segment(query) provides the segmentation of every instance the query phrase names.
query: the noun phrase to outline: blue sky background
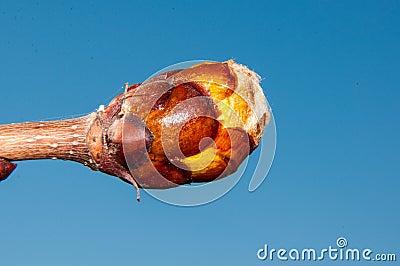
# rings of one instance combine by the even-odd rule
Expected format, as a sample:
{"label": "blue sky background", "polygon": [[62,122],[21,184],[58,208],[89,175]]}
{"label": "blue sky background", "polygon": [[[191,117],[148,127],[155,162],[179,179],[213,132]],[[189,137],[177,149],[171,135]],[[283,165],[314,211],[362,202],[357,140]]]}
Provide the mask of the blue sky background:
{"label": "blue sky background", "polygon": [[[135,192],[130,186],[114,178],[71,162],[53,161],[22,162],[8,180],[0,184],[0,265],[243,265],[292,264],[288,262],[258,261],[256,251],[267,243],[273,248],[326,248],[342,236],[347,238],[350,247],[397,254],[399,260],[400,211],[399,112],[400,88],[400,3],[396,1],[250,1],[241,4],[230,1],[201,1],[190,3],[167,1],[20,1],[0,0],[0,123],[6,123],[70,117],[91,112],[120,93],[124,82],[140,82],[163,67],[186,60],[207,59],[222,61],[232,58],[251,67],[264,78],[262,85],[274,112],[278,133],[277,151],[272,169],[263,185],[254,193],[247,192],[250,176],[244,176],[233,190],[221,199],[205,206],[189,208],[171,206],[156,200],[143,192],[141,204],[135,203]],[[354,263],[324,261],[321,265],[354,265]],[[295,265],[313,265],[317,263],[299,263]]]}

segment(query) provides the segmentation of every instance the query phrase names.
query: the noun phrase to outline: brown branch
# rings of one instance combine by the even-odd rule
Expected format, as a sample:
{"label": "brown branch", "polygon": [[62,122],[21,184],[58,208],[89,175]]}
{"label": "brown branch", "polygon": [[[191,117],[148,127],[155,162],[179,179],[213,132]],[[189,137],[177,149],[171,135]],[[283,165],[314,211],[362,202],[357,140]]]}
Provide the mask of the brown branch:
{"label": "brown branch", "polygon": [[44,159],[59,159],[76,161],[82,163],[89,164],[92,158],[88,148],[86,139],[88,134],[89,129],[95,117],[92,113],[91,115],[86,116],[75,119],[45,122],[32,122],[4,125],[0,125],[0,157],[12,161]]}
{"label": "brown branch", "polygon": [[[120,94],[106,107],[101,108],[98,112],[93,113],[83,117],[67,120],[32,122],[20,123],[4,125],[0,125],[0,181],[6,179],[17,166],[10,161],[15,161],[45,159],[56,159],[76,161],[89,167],[93,170],[98,170],[111,175],[119,177],[124,181],[134,185],[138,193],[137,199],[140,200],[139,195],[138,186],[124,163],[124,156],[122,150],[122,137],[116,138],[122,134],[122,121],[118,115],[121,110],[122,99],[124,94]],[[110,129],[113,122],[118,125]],[[113,143],[114,140],[120,143]]]}

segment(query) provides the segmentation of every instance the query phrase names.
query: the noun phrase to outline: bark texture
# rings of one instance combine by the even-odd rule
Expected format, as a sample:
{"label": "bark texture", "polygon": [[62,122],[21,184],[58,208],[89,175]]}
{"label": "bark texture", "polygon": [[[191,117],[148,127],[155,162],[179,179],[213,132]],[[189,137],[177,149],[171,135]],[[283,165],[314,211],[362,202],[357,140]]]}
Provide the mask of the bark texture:
{"label": "bark texture", "polygon": [[95,116],[92,114],[87,116],[75,119],[45,122],[32,122],[3,125],[0,126],[0,157],[11,161],[15,161],[41,159],[50,159],[48,158],[76,161],[82,163],[89,163],[91,159],[91,155],[86,142],[87,134]]}

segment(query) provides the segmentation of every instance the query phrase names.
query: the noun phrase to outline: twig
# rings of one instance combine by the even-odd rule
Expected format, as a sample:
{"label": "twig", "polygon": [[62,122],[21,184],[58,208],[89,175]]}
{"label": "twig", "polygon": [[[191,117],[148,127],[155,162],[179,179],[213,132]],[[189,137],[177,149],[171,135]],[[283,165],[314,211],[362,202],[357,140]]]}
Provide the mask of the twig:
{"label": "twig", "polygon": [[265,126],[269,120],[268,108],[257,75],[249,69],[230,60],[223,63],[203,63],[187,69],[165,72],[139,85],[126,86],[125,92],[115,97],[109,105],[100,107],[98,111],[82,117],[68,120],[34,122],[0,125],[0,181],[6,179],[15,168],[13,161],[44,159],[59,159],[76,161],[89,167],[120,178],[136,187],[139,201],[139,187],[152,189],[167,188],[187,183],[198,182],[209,182],[228,175],[235,171],[247,155],[257,147]]}

